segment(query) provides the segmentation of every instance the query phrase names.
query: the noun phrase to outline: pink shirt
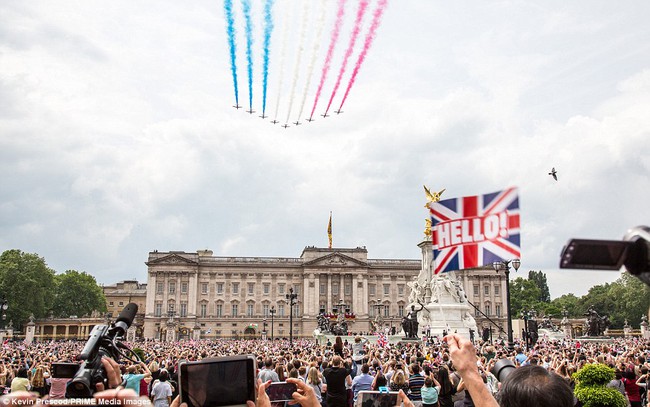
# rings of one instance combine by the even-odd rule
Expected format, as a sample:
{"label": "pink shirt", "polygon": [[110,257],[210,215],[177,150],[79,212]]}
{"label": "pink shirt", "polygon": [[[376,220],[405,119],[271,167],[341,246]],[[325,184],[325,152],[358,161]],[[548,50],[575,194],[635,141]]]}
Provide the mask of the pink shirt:
{"label": "pink shirt", "polygon": [[50,378],[50,385],[51,385],[49,394],[51,399],[65,399],[66,387],[67,383],[72,379],[69,378]]}

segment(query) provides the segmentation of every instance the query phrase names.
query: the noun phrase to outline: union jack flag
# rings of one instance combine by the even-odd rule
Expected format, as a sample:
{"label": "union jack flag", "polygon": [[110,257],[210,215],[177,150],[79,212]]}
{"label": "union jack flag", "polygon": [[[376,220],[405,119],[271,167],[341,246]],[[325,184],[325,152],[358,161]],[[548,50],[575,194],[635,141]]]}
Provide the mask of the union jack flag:
{"label": "union jack flag", "polygon": [[520,220],[518,194],[517,188],[512,187],[504,190],[488,194],[443,200],[429,204],[432,227],[432,239],[434,255],[434,273],[478,267],[500,261],[520,257]]}
{"label": "union jack flag", "polygon": [[377,344],[382,348],[387,346],[388,344],[388,340],[386,335],[382,333],[379,333],[378,335]]}

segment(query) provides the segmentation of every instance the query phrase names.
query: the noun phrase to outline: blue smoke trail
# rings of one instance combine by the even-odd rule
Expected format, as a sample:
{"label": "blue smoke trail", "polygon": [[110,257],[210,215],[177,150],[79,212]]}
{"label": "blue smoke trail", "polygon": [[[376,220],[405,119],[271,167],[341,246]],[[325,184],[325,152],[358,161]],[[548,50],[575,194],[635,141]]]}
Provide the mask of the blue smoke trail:
{"label": "blue smoke trail", "polygon": [[235,31],[234,26],[234,18],[232,10],[232,0],[224,0],[224,10],[227,22],[227,26],[228,42],[230,50],[231,69],[233,78],[234,90],[235,94],[236,104],[238,107],[238,82],[237,78],[236,57]]}
{"label": "blue smoke trail", "polygon": [[263,95],[262,116],[264,116],[266,105],[267,94],[268,74],[269,56],[271,35],[274,27],[271,10],[275,0],[267,0],[265,4],[264,11],[265,25],[264,32],[263,55]]}
{"label": "blue smoke trail", "polygon": [[246,36],[246,45],[247,67],[248,76],[249,94],[249,108],[252,113],[253,93],[253,86],[252,88],[253,77],[252,45],[253,41],[252,34],[251,5],[250,0],[242,0],[242,3],[245,20]]}

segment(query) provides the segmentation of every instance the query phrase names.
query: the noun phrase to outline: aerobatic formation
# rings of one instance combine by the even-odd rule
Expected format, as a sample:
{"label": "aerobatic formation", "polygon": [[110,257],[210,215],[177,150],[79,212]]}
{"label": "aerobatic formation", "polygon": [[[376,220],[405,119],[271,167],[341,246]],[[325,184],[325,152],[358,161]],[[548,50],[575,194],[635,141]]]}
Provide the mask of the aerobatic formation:
{"label": "aerobatic formation", "polygon": [[[379,28],[388,0],[311,0],[300,2],[277,0],[254,1],[250,0],[224,0],[224,11],[235,102],[234,107],[251,115],[259,111],[259,117],[284,128],[301,125],[303,121],[314,122],[319,115],[323,118],[330,117],[331,111],[340,115]],[[281,35],[274,36],[279,30]],[[240,79],[243,83],[240,89]]]}

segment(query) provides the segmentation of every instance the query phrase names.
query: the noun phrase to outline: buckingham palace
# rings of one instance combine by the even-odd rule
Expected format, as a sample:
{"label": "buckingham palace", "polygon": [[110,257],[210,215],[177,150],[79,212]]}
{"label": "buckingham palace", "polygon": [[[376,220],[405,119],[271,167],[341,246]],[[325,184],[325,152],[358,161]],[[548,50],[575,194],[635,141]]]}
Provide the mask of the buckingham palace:
{"label": "buckingham palace", "polygon": [[[288,337],[290,329],[290,312],[293,312],[293,337],[310,337],[317,326],[317,316],[321,311],[345,310],[349,316],[351,332],[369,332],[371,320],[379,313],[386,328],[395,327],[399,333],[400,321],[408,304],[410,289],[408,285],[420,272],[422,261],[415,259],[368,259],[367,247],[345,248],[320,248],[309,246],[304,249],[299,257],[239,257],[215,256],[211,250],[150,252],[147,259],[148,274],[143,335],[147,338],[166,340],[231,337]],[[497,274],[490,268],[466,270],[457,273],[468,298],[475,307],[475,317],[479,328],[488,326],[487,317],[503,328],[507,317],[505,304],[506,282],[503,273]],[[288,298],[290,292],[297,296],[292,307]]]}

